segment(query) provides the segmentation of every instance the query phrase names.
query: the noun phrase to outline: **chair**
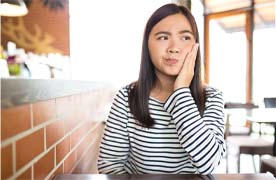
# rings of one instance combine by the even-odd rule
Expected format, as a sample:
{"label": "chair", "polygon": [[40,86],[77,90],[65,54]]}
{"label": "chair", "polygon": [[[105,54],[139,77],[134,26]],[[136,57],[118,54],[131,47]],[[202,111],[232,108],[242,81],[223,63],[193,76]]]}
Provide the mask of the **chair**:
{"label": "chair", "polygon": [[[227,143],[226,156],[226,172],[228,173],[229,169],[228,164],[229,166],[229,156],[230,152],[234,152],[234,153],[237,157],[237,168],[238,174],[240,171],[240,155],[243,154],[248,154],[252,155],[252,158],[255,172],[257,172],[253,154],[254,155],[258,155],[260,156],[264,154],[268,154],[272,155],[273,151],[273,143],[260,138],[254,138],[250,136],[249,136],[251,131],[250,130],[248,134],[244,134],[243,136],[229,132],[230,129],[229,120],[230,115],[228,113],[226,121],[226,134],[225,138]],[[259,107],[253,104],[229,103],[226,103],[225,106],[226,109],[235,108],[252,109],[257,107]],[[228,149],[232,148],[232,150],[231,151]]]}
{"label": "chair", "polygon": [[276,108],[276,97],[266,97],[265,96],[264,101],[265,108]]}
{"label": "chair", "polygon": [[[230,125],[230,114],[227,114],[226,120],[225,137],[230,136],[246,136],[250,135],[251,131],[252,122],[246,120],[246,122],[244,126],[236,126]],[[258,108],[258,106],[254,104],[250,103],[242,104],[244,103],[235,103],[230,102],[226,103],[225,102],[224,108],[227,109],[234,109],[238,108],[249,109]]]}
{"label": "chair", "polygon": [[[273,143],[260,138],[254,138],[250,136],[230,136],[228,137],[227,138],[227,165],[228,163],[229,149],[232,148],[231,152],[235,152],[237,156],[237,165],[238,173],[240,173],[240,155],[243,154],[248,154],[252,155],[252,159],[254,167],[255,172],[257,172],[257,169],[255,164],[254,155],[258,155],[261,156],[265,154],[273,155]],[[227,173],[228,171],[228,165],[227,167]]]}
{"label": "chair", "polygon": [[275,178],[276,176],[276,157],[274,156],[272,156],[268,158],[263,158],[261,159],[260,172],[263,173],[269,172],[273,174]]}
{"label": "chair", "polygon": [[[276,108],[276,97],[265,97],[264,100],[264,104],[265,108]],[[262,127],[262,124],[260,124],[260,134],[262,130],[261,131]],[[266,124],[265,126],[267,126]]]}

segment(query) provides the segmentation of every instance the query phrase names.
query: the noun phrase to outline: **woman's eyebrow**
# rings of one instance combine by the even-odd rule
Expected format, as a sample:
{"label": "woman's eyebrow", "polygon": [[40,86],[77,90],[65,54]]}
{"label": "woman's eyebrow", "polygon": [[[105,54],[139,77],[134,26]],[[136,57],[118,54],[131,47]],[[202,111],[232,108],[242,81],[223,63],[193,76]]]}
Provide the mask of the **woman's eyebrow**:
{"label": "woman's eyebrow", "polygon": [[194,35],[192,31],[188,30],[183,30],[179,32],[179,34],[190,33],[188,34]]}
{"label": "woman's eyebrow", "polygon": [[157,36],[161,34],[170,35],[171,35],[171,33],[166,31],[160,31],[156,33],[155,32],[154,36]]}
{"label": "woman's eyebrow", "polygon": [[[160,31],[156,33],[155,32],[154,36],[157,36],[161,34],[164,35],[171,35],[171,33],[167,31]],[[179,34],[190,33],[188,34],[194,35],[192,31],[188,30],[183,30],[179,31]]]}

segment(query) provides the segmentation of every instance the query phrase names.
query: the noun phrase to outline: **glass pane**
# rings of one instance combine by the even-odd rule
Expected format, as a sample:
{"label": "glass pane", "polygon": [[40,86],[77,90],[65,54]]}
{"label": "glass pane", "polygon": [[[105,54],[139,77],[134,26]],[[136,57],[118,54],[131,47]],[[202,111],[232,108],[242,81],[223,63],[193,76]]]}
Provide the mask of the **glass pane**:
{"label": "glass pane", "polygon": [[275,81],[276,73],[275,69],[276,67],[276,58],[275,49],[276,45],[275,22],[275,3],[266,3],[265,6],[257,6],[255,10],[254,23],[255,27],[253,37],[253,96],[253,100],[263,106],[263,97],[276,97],[276,85]]}
{"label": "glass pane", "polygon": [[263,97],[276,97],[276,85],[275,81],[276,75],[276,53],[275,55],[276,39],[275,26],[273,27],[265,28],[261,29],[257,29],[254,31],[253,52],[253,89],[253,97],[254,101],[255,101],[261,105],[263,105]]}
{"label": "glass pane", "polygon": [[[217,88],[223,92],[225,101],[228,102],[239,102],[244,103],[246,100],[246,51],[247,53],[246,47],[245,22],[245,15],[240,15],[236,16],[229,16],[224,18],[216,19],[210,21],[210,61],[209,82],[210,86]],[[236,27],[232,26],[224,25],[224,22],[231,22],[229,18],[239,19],[239,26]],[[241,26],[243,23],[243,27]]]}

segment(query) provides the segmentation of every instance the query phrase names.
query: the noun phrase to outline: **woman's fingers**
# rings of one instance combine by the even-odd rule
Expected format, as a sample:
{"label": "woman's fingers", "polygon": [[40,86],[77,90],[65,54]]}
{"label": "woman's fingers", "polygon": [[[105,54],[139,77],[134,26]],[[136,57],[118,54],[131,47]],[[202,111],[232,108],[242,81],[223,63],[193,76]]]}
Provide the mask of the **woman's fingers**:
{"label": "woman's fingers", "polygon": [[174,88],[177,89],[181,87],[189,87],[194,75],[194,68],[197,54],[199,46],[199,44],[197,43],[195,44],[194,44],[191,50],[186,56],[185,60],[184,60],[182,68],[179,73],[177,78],[176,79]]}
{"label": "woman's fingers", "polygon": [[198,49],[199,45],[197,42],[196,44],[194,44],[190,52],[189,53],[189,60],[195,62]]}
{"label": "woman's fingers", "polygon": [[189,68],[193,68],[189,70],[194,70],[194,67],[195,63],[198,50],[199,44],[197,43],[194,45],[193,46],[191,53],[190,51],[191,56],[189,60],[188,59]]}
{"label": "woman's fingers", "polygon": [[184,61],[183,66],[181,72],[186,74],[188,70],[189,73],[190,72],[194,70],[194,67],[196,58],[199,45],[197,42],[196,44],[194,44],[191,50],[187,55]]}

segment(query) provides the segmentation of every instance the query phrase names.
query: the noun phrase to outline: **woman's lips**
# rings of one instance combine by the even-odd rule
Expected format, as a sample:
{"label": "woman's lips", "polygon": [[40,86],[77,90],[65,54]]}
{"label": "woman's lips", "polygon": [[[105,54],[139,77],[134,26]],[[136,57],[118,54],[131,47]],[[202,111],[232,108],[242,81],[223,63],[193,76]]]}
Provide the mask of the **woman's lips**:
{"label": "woman's lips", "polygon": [[178,60],[173,58],[167,58],[166,60],[165,58],[166,64],[170,65],[174,65],[178,63]]}

